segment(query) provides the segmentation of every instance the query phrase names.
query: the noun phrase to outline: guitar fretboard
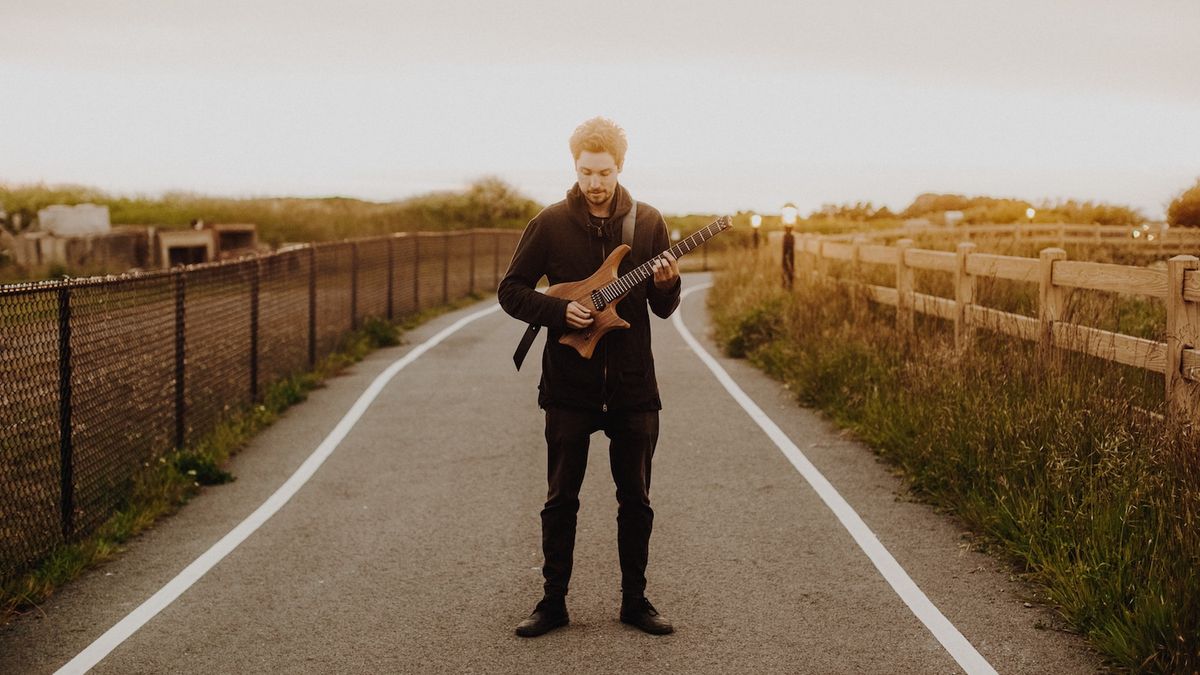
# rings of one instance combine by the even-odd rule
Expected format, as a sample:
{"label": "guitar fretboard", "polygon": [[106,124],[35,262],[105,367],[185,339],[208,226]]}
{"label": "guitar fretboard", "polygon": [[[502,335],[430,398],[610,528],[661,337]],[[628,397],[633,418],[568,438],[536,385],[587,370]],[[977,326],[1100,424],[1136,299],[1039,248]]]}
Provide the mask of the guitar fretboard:
{"label": "guitar fretboard", "polygon": [[[600,294],[606,303],[610,303],[624,295],[653,275],[653,262],[661,256],[656,256],[599,289]],[[677,259],[699,247],[709,239],[730,227],[728,217],[717,220],[674,245],[667,250]]]}

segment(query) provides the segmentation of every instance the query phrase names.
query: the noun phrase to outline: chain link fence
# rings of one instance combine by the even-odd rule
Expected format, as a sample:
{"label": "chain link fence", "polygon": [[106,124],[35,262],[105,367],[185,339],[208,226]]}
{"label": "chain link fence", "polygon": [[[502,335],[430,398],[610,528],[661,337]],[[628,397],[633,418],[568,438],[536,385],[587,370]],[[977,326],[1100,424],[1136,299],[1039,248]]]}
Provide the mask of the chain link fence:
{"label": "chain link fence", "polygon": [[368,317],[391,320],[497,286],[522,233],[508,230],[472,230],[442,233],[408,233],[336,243],[313,244],[262,256],[132,276],[87,278],[0,286],[0,582],[16,577],[59,545],[90,535],[129,494],[135,473],[157,458],[199,440],[228,416],[253,404],[270,383],[312,368]]}

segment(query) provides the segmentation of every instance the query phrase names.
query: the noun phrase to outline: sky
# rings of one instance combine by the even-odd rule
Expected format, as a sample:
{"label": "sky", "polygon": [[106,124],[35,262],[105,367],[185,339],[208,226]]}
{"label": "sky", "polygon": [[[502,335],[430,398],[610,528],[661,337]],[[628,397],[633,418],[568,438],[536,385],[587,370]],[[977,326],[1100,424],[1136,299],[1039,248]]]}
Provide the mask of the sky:
{"label": "sky", "polygon": [[458,189],[485,175],[496,175],[543,204],[560,200],[575,179],[567,140],[578,123],[601,114],[623,126],[630,144],[621,181],[636,197],[668,213],[776,212],[789,200],[806,213],[826,203],[865,201],[901,210],[923,191],[1043,200],[1086,199],[1133,205],[1150,218],[1161,218],[1169,201],[1200,176],[1200,0],[976,0],[713,2],[708,0],[575,3],[544,0],[470,1],[154,0],[0,0],[0,183],[80,183],[120,194],[157,194],[171,189],[227,196],[346,196],[385,201],[436,190]]}

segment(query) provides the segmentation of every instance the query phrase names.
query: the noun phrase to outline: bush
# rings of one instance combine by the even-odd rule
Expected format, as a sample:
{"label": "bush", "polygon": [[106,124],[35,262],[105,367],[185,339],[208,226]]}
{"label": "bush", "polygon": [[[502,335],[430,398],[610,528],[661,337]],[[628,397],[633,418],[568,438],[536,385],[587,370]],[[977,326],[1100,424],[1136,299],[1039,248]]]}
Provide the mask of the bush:
{"label": "bush", "polygon": [[1181,193],[1169,206],[1167,213],[1168,222],[1171,226],[1184,227],[1200,227],[1200,178],[1195,185]]}

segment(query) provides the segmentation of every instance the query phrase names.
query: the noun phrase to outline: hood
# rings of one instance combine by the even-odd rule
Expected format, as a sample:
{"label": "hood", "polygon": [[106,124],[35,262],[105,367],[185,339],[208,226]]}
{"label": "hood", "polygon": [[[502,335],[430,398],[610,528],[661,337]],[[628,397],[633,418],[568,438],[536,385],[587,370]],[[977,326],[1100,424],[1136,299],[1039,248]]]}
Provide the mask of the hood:
{"label": "hood", "polygon": [[593,236],[604,239],[609,239],[615,236],[619,237],[623,218],[631,210],[633,203],[633,197],[619,182],[615,190],[613,214],[608,218],[603,228],[599,231],[591,225],[586,198],[576,182],[567,193],[566,201],[571,220]]}

